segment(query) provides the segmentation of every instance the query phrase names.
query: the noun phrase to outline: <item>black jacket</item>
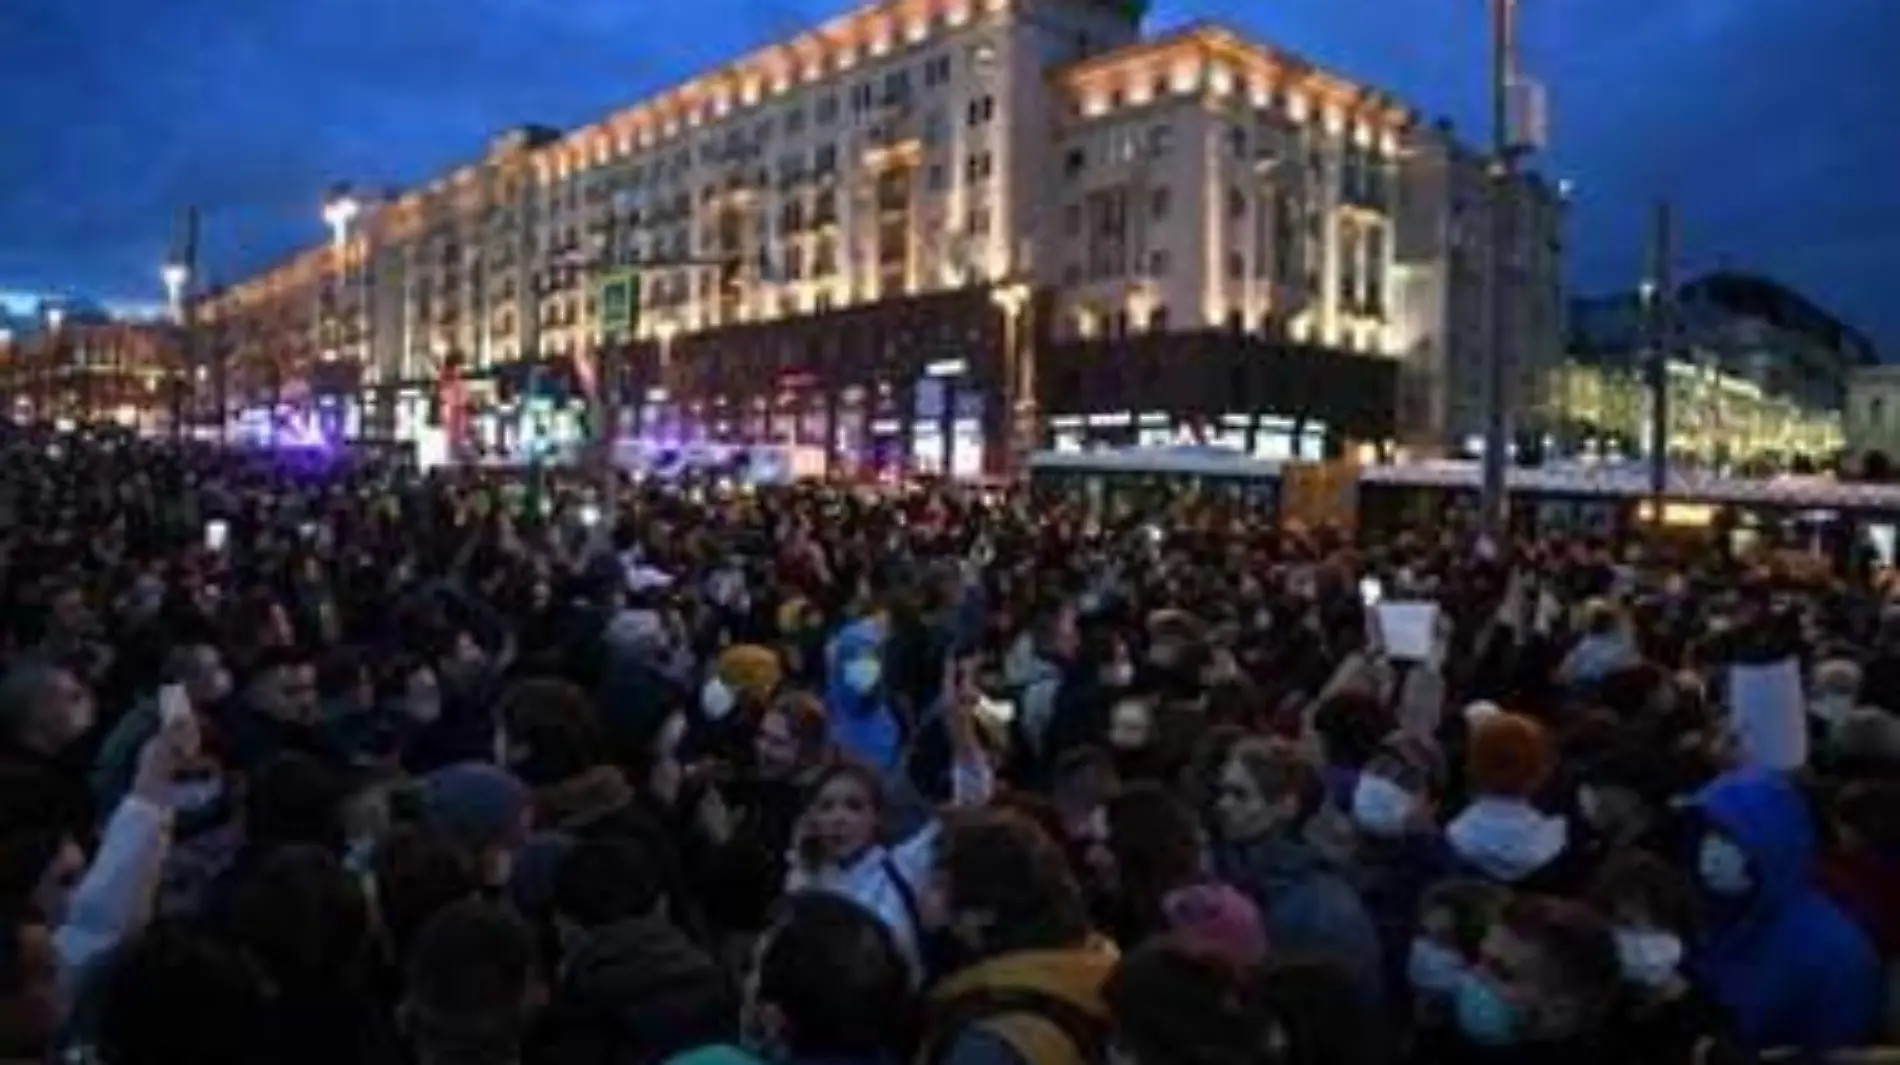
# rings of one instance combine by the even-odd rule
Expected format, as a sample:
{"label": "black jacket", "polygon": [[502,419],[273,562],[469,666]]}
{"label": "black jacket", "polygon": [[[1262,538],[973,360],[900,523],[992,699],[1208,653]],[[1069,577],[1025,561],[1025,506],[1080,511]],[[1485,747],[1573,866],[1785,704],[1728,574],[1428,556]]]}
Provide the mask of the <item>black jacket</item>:
{"label": "black jacket", "polygon": [[532,1065],[656,1065],[672,1055],[731,1037],[739,1009],[736,992],[714,960],[661,917],[648,916],[593,930],[565,961]]}

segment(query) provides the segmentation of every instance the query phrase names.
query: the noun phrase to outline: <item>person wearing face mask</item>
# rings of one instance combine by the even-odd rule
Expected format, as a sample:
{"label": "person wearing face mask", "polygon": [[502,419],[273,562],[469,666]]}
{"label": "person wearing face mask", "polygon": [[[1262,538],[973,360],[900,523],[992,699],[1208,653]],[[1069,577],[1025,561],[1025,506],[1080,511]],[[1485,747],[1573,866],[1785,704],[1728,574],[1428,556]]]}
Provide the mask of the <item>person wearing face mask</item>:
{"label": "person wearing face mask", "polygon": [[1609,854],[1586,892],[1589,900],[1612,924],[1624,984],[1614,1024],[1619,1048],[1632,1062],[1681,1063],[1704,1060],[1711,1051],[1730,1048],[1734,1023],[1683,971],[1687,945],[1695,940],[1694,888],[1681,871],[1656,855],[1632,847]]}
{"label": "person wearing face mask", "polygon": [[1418,919],[1405,952],[1405,979],[1412,1043],[1410,1059],[1423,1062],[1441,1059],[1456,1036],[1454,1007],[1465,977],[1477,967],[1483,942],[1511,897],[1507,889],[1480,879],[1453,879],[1442,880],[1426,891],[1418,906]]}
{"label": "person wearing face mask", "polygon": [[1501,1065],[1595,1065],[1600,1062],[1634,1060],[1618,1055],[1610,1025],[1617,999],[1621,974],[1614,937],[1607,923],[1591,908],[1566,900],[1524,894],[1508,903],[1482,943],[1479,965],[1461,976],[1452,1008],[1456,1033],[1440,1060]]}
{"label": "person wearing face mask", "polygon": [[827,687],[825,700],[835,741],[843,753],[887,773],[896,767],[902,741],[902,731],[882,685],[884,625],[873,616],[846,625],[825,649]]}
{"label": "person wearing face mask", "polygon": [[1740,769],[1721,775],[1696,795],[1691,806],[1701,825],[1693,860],[1707,919],[1706,933],[1691,959],[1691,973],[1737,1020],[1742,1043],[1755,1051],[1788,1045],[1815,1055],[1866,1042],[1876,1031],[1882,988],[1877,955],[1865,935],[1817,886],[1814,817],[1794,784],[1782,775],[1764,769]]}
{"label": "person wearing face mask", "polygon": [[687,757],[690,762],[706,757],[732,764],[743,763],[750,723],[756,720],[775,695],[784,673],[776,652],[758,644],[737,644],[719,652],[699,689],[697,706],[688,712]]}
{"label": "person wearing face mask", "polygon": [[1388,987],[1397,993],[1405,987],[1405,967],[1418,904],[1428,887],[1455,869],[1456,863],[1436,824],[1437,801],[1445,782],[1444,761],[1435,744],[1421,737],[1395,732],[1384,741],[1358,774],[1349,805],[1354,837],[1349,871],[1379,935],[1385,961]]}

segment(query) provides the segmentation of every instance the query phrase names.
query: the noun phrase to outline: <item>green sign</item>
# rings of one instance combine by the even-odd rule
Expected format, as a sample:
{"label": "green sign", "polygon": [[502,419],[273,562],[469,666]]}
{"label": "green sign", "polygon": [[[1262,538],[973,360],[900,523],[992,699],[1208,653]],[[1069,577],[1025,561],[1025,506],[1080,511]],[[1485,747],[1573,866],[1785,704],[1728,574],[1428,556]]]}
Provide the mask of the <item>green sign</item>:
{"label": "green sign", "polygon": [[625,336],[633,333],[639,317],[639,282],[637,274],[631,271],[621,271],[606,276],[599,282],[598,299],[600,329],[604,336]]}

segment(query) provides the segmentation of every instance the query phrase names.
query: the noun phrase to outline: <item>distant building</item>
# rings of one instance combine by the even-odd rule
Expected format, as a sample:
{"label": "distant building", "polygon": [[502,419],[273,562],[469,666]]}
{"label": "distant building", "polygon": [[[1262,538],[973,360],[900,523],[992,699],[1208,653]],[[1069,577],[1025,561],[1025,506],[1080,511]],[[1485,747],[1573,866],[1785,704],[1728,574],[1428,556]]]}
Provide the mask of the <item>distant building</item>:
{"label": "distant building", "polygon": [[1850,463],[1865,466],[1868,457],[1876,453],[1884,457],[1890,471],[1895,460],[1900,459],[1900,366],[1892,365],[1861,366],[1849,377],[1845,413],[1845,434]]}
{"label": "distant building", "polygon": [[57,304],[43,304],[37,317],[0,324],[0,413],[17,420],[111,422],[135,429],[158,431],[180,413],[192,386],[178,355],[183,350],[180,332],[169,323],[112,320],[98,305],[77,301],[63,301]]}
{"label": "distant building", "polygon": [[[1399,438],[1417,453],[1470,452],[1485,433],[1490,332],[1494,203],[1485,155],[1457,142],[1446,123],[1417,133],[1404,160],[1399,191],[1395,280],[1398,351],[1401,356]],[[1563,357],[1565,326],[1561,268],[1566,205],[1561,194],[1536,173],[1520,175],[1504,205],[1505,260],[1502,328],[1505,338],[1507,409],[1515,430],[1533,430],[1544,421],[1543,383]]]}
{"label": "distant building", "polygon": [[[1686,283],[1678,291],[1678,334],[1669,368],[1670,450],[1683,460],[1715,463],[1827,458],[1844,444],[1843,414],[1850,380],[1858,369],[1878,362],[1871,342],[1800,294],[1766,277],[1719,271]],[[1641,292],[1631,291],[1571,303],[1569,356],[1556,371],[1548,388],[1558,449],[1637,453],[1649,450],[1648,315]]]}

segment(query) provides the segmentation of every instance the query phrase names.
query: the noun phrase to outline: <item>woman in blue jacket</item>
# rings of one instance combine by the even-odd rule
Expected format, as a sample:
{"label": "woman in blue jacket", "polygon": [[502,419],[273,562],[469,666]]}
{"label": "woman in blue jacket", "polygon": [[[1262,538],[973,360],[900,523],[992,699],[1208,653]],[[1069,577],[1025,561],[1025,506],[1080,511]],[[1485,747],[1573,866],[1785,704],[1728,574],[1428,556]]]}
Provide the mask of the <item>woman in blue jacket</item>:
{"label": "woman in blue jacket", "polygon": [[1703,827],[1694,862],[1708,912],[1707,934],[1693,961],[1696,977],[1738,1022],[1740,1037],[1752,1050],[1790,1046],[1806,1053],[1822,1053],[1867,1042],[1875,1035],[1882,987],[1877,955],[1861,931],[1818,890],[1814,878],[1815,839],[1810,811],[1792,782],[1766,769],[1730,771],[1706,786],[1693,800]]}

